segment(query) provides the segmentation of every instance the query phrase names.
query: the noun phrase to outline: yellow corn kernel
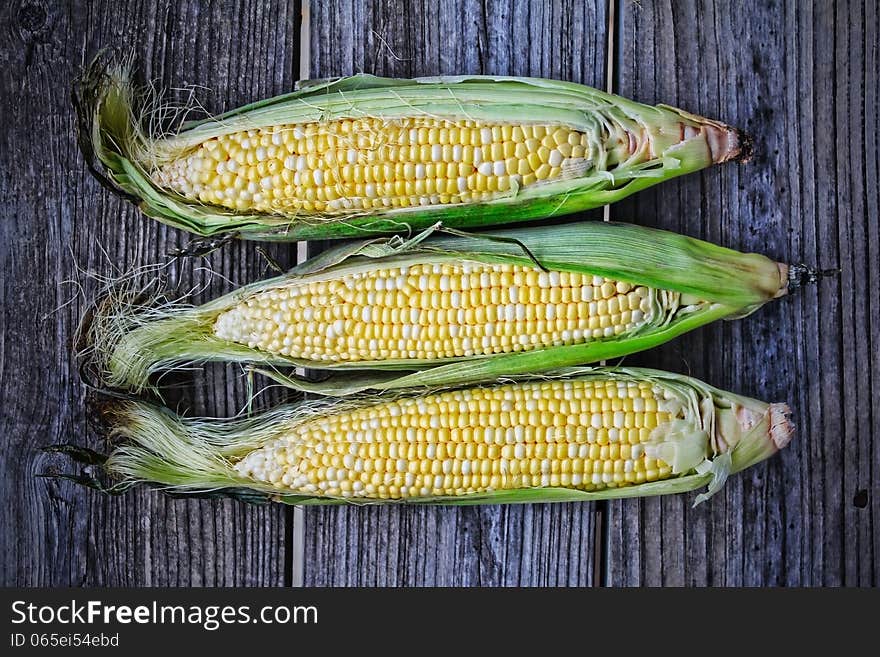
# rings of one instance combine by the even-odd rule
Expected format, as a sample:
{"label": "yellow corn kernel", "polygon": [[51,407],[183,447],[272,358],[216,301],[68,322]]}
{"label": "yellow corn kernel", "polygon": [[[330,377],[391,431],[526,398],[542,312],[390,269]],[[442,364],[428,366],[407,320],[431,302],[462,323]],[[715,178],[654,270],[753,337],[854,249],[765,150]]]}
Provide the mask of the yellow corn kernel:
{"label": "yellow corn kernel", "polygon": [[[645,450],[625,450],[616,445],[602,447],[580,443],[576,432],[559,432],[557,428],[592,418],[590,410],[595,399],[610,399],[617,402],[663,398],[663,391],[653,386],[640,387],[637,382],[577,380],[532,382],[436,393],[428,396],[378,402],[371,406],[335,412],[299,423],[243,457],[234,467],[243,476],[295,492],[338,497],[387,498],[451,496],[532,486],[562,486],[593,490],[672,477],[671,466],[659,459],[645,457]],[[513,408],[523,408],[531,404],[547,410],[516,415],[509,427],[502,428],[502,421]],[[654,423],[659,426],[683,416],[657,410]],[[436,430],[431,423],[443,421],[443,431]],[[602,426],[607,433],[615,427]],[[495,438],[487,445],[487,436]]]}
{"label": "yellow corn kernel", "polygon": [[[527,185],[560,175],[563,157],[583,155],[584,143],[581,133],[563,127],[496,124],[474,121],[453,122],[428,116],[388,120],[373,118],[272,126],[227,134],[205,141],[188,154],[158,167],[153,173],[154,182],[185,197],[239,211],[274,213],[317,211],[332,213],[369,208],[460,203],[489,198],[511,188],[506,176],[518,175],[517,185]],[[358,192],[349,188],[347,184],[375,184]],[[478,183],[470,182],[477,170],[482,174]],[[399,183],[424,180],[409,187]],[[379,187],[376,183],[389,183],[389,188]]]}
{"label": "yellow corn kernel", "polygon": [[[354,362],[409,358],[441,359],[536,349],[557,344],[572,344],[632,331],[653,320],[652,311],[636,316],[610,312],[607,301],[581,301],[598,297],[606,289],[618,290],[617,283],[596,277],[593,285],[571,288],[572,279],[557,272],[541,272],[527,266],[456,262],[440,264],[424,263],[401,268],[381,268],[310,283],[295,283],[254,293],[218,316],[213,328],[216,337],[289,358],[330,362]],[[647,301],[653,293],[647,287],[638,287],[626,293]],[[307,189],[307,202],[328,203],[334,199],[320,199],[313,188]],[[635,426],[631,415],[623,414],[626,429]],[[412,187],[426,183],[419,179]],[[646,406],[639,411],[657,410]]]}

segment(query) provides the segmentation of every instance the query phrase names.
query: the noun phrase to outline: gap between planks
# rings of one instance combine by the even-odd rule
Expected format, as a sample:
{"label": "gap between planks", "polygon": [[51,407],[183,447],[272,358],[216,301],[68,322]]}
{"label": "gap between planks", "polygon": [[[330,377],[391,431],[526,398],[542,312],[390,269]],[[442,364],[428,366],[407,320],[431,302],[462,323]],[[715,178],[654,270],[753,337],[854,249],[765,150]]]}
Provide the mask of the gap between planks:
{"label": "gap between planks", "polygon": [[[289,536],[290,540],[289,585],[293,587],[303,587],[304,583],[305,539],[305,520],[303,507],[298,505],[292,508],[288,515],[290,526]],[[310,76],[310,0],[301,0],[300,33],[300,53],[299,80],[307,80]],[[301,241],[296,244],[297,254],[296,261],[301,264],[308,256],[308,242]]]}

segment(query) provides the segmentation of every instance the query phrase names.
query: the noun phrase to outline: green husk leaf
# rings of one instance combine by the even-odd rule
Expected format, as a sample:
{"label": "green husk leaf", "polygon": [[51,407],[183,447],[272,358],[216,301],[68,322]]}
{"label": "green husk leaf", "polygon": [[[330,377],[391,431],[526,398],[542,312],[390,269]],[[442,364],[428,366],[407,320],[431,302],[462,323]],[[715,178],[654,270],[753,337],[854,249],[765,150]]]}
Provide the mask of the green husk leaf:
{"label": "green husk leaf", "polygon": [[[361,75],[308,85],[282,96],[261,100],[216,117],[183,124],[177,133],[158,136],[143,127],[144,117],[165,117],[174,112],[160,105],[132,83],[131,62],[102,53],[74,86],[81,146],[91,169],[104,183],[136,201],[144,213],[160,221],[205,237],[231,232],[242,238],[286,241],[365,236],[422,229],[441,221],[446,225],[469,228],[561,215],[609,204],[651,185],[730,159],[744,159],[748,153],[747,140],[739,132],[720,123],[672,108],[646,105],[574,83],[532,78],[464,76],[411,79],[392,79]],[[351,212],[328,215],[314,213],[278,214],[241,213],[192,201],[158,187],[149,176],[159,164],[179,157],[207,139],[238,131],[274,125],[370,116],[391,119],[414,115],[507,122],[546,122],[564,124],[591,136],[591,164],[580,175],[562,176],[541,184],[527,186],[485,202]],[[650,148],[618,153],[623,134],[649,135]]]}

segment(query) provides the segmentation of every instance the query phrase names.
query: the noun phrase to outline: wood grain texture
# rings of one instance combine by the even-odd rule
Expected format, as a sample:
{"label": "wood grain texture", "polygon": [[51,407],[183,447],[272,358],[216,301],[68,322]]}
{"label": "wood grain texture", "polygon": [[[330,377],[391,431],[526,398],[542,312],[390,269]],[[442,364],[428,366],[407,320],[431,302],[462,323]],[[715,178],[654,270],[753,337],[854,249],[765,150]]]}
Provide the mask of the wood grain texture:
{"label": "wood grain texture", "polygon": [[613,585],[877,585],[880,580],[876,562],[880,545],[878,459],[880,436],[880,388],[877,381],[880,326],[874,317],[880,261],[878,253],[878,17],[876,3],[783,1],[762,3],[672,1],[623,2],[617,33],[620,52],[615,90],[645,102],[666,102],[743,127],[756,138],[755,158],[748,164],[719,168],[657,187],[613,207],[611,216],[679,231],[740,249],[759,251],[779,260],[841,270],[839,275],[811,285],[741,321],[707,328],[628,361],[687,372],[721,387],[772,401],[791,402],[800,433],[781,456],[731,479],[724,490],[707,504],[692,510],[688,496],[609,504],[607,583]]}
{"label": "wood grain texture", "polygon": [[[307,585],[419,586],[424,585],[589,585],[593,580],[593,560],[595,539],[594,506],[565,504],[510,507],[454,508],[408,507],[305,509],[305,581]],[[362,72],[398,77],[460,73],[507,74],[562,78],[598,86],[605,84],[606,3],[602,2],[460,2],[343,1],[311,4],[311,76],[318,78]]]}
{"label": "wood grain texture", "polygon": [[[757,138],[755,160],[668,182],[612,207],[612,217],[665,228],[841,273],[762,309],[752,317],[703,329],[662,348],[626,361],[690,373],[720,387],[793,405],[800,433],[783,455],[732,479],[710,503],[691,510],[692,496],[601,504],[466,508],[306,508],[304,581],[310,585],[729,585],[880,585],[880,381],[880,328],[876,290],[880,289],[880,90],[880,16],[875,2],[845,1],[616,0],[614,90],[642,101],[671,103],[745,128]],[[172,499],[145,490],[110,499],[36,474],[71,469],[66,460],[40,452],[45,445],[69,441],[101,447],[86,425],[84,395],[73,361],[72,340],[81,312],[98,287],[94,279],[162,260],[190,238],[144,217],[94,182],[75,147],[69,91],[72,78],[97,49],[110,44],[135,51],[141,76],[171,88],[197,84],[195,96],[211,112],[290,89],[299,71],[299,3],[293,0],[214,2],[207,0],[11,0],[0,6],[0,404],[0,497],[0,585],[282,585],[292,582],[292,511],[283,507]],[[553,76],[604,87],[608,12],[607,0],[312,1],[310,75],[321,78],[361,71],[396,76],[463,72]],[[234,244],[201,260],[176,261],[165,270],[170,280],[207,298],[269,274],[254,244]],[[195,412],[234,414],[246,395],[238,369],[214,367],[175,375],[169,402]],[[283,266],[296,262],[294,245],[266,247]]]}
{"label": "wood grain texture", "polygon": [[[291,89],[298,69],[298,3],[288,0],[229,3],[182,1],[140,2],[16,0],[0,7],[0,114],[3,118],[0,133],[0,236],[2,240],[2,343],[0,347],[0,390],[2,409],[0,496],[5,500],[0,511],[0,584],[9,585],[265,585],[285,583],[290,511],[279,507],[247,507],[236,503],[176,500],[143,490],[111,499],[62,482],[35,478],[38,473],[73,469],[63,458],[45,456],[39,449],[55,442],[100,445],[86,427],[83,390],[73,361],[72,338],[86,300],[94,294],[97,283],[82,272],[102,276],[163,260],[167,252],[186,243],[188,236],[140,216],[134,209],[99,186],[88,172],[75,144],[70,84],[84,63],[103,46],[133,50],[143,78],[167,87],[198,86],[194,94],[209,112],[231,108],[255,98]],[[213,296],[239,284],[265,275],[265,264],[250,245],[235,244],[205,259],[172,263],[166,274],[183,289],[204,288],[200,298]],[[205,375],[194,373],[175,379],[184,388],[170,397],[184,399],[193,412],[231,414],[240,409],[245,393],[238,371],[216,368]],[[296,261],[290,247],[271,247],[272,255],[286,265]],[[207,265],[219,275],[211,277],[202,269]]]}

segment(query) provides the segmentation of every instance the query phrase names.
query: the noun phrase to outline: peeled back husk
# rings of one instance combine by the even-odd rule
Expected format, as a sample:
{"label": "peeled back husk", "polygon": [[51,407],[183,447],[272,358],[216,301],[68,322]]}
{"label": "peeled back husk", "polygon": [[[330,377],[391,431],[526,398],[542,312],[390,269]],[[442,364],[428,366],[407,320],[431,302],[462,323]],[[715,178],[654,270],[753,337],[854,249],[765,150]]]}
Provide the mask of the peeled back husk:
{"label": "peeled back husk", "polygon": [[[349,400],[288,405],[243,419],[183,418],[151,403],[134,401],[111,402],[108,414],[116,447],[103,466],[123,487],[145,482],[177,494],[212,492],[298,504],[325,504],[385,502],[456,505],[582,501],[672,494],[708,487],[694,502],[701,502],[720,489],[727,477],[772,456],[789,442],[794,431],[786,404],[769,404],[719,390],[689,377],[652,370],[628,368],[571,368],[546,377],[509,381],[478,389],[429,390],[414,397],[383,395],[358,396]],[[648,390],[666,419],[642,434],[613,429],[601,413],[571,414],[579,390]],[[470,416],[453,419],[451,413],[465,413],[472,394],[514,400],[525,394],[522,408],[500,401],[500,425],[492,422],[493,407],[473,406]],[[534,470],[528,466],[536,444],[554,447]],[[526,405],[556,398],[554,411],[527,412]],[[569,413],[568,422],[555,423],[542,416],[553,412]],[[612,426],[630,426],[620,413],[606,413]],[[428,413],[422,422],[415,422],[415,413]],[[593,466],[610,458],[608,467]],[[494,446],[484,454],[480,445]]]}
{"label": "peeled back husk", "polygon": [[[150,102],[131,80],[131,66],[107,55],[98,57],[81,78],[75,92],[81,146],[93,171],[104,183],[135,201],[144,213],[170,225],[207,237],[228,234],[244,238],[285,241],[366,236],[425,228],[439,221],[450,227],[480,227],[577,212],[611,203],[659,182],[729,160],[741,160],[749,155],[748,141],[737,129],[667,106],[649,106],[575,83],[533,78],[472,76],[393,79],[362,75],[308,84],[297,91],[257,102],[199,122],[185,124],[174,133],[157,134],[153,125],[176,111]],[[479,179],[480,164],[473,162],[473,177],[458,171],[454,190],[419,192],[394,205],[370,189],[371,180],[334,178],[323,168],[319,177],[327,193],[302,204],[307,189],[294,186],[266,209],[254,210],[231,202],[268,194],[261,185],[273,186],[272,181],[305,146],[283,143],[278,134],[329,125],[336,131],[335,122],[370,118],[379,121],[373,141],[337,151],[346,162],[374,162],[384,145],[381,126],[401,126],[425,117],[442,121],[444,125],[538,126],[563,127],[580,137],[584,153],[556,162],[539,148],[536,152],[556,165],[554,175],[525,184],[526,177],[504,170],[498,191],[471,192],[469,186]],[[177,183],[179,171],[173,165],[195,154],[201,163],[200,149],[230,135],[258,140],[262,130],[278,142],[268,142],[273,157],[248,163],[251,168],[278,160],[255,178],[246,178],[235,188],[226,156],[217,162],[217,174],[228,173],[227,205],[200,200],[197,173],[191,197]],[[417,171],[423,155],[411,153],[389,162],[392,168],[412,159]],[[421,167],[433,166],[441,147]],[[307,185],[285,178],[276,185]],[[503,157],[488,168],[505,169]],[[456,150],[452,164],[462,164],[462,155]],[[312,167],[302,172],[311,186]]]}

